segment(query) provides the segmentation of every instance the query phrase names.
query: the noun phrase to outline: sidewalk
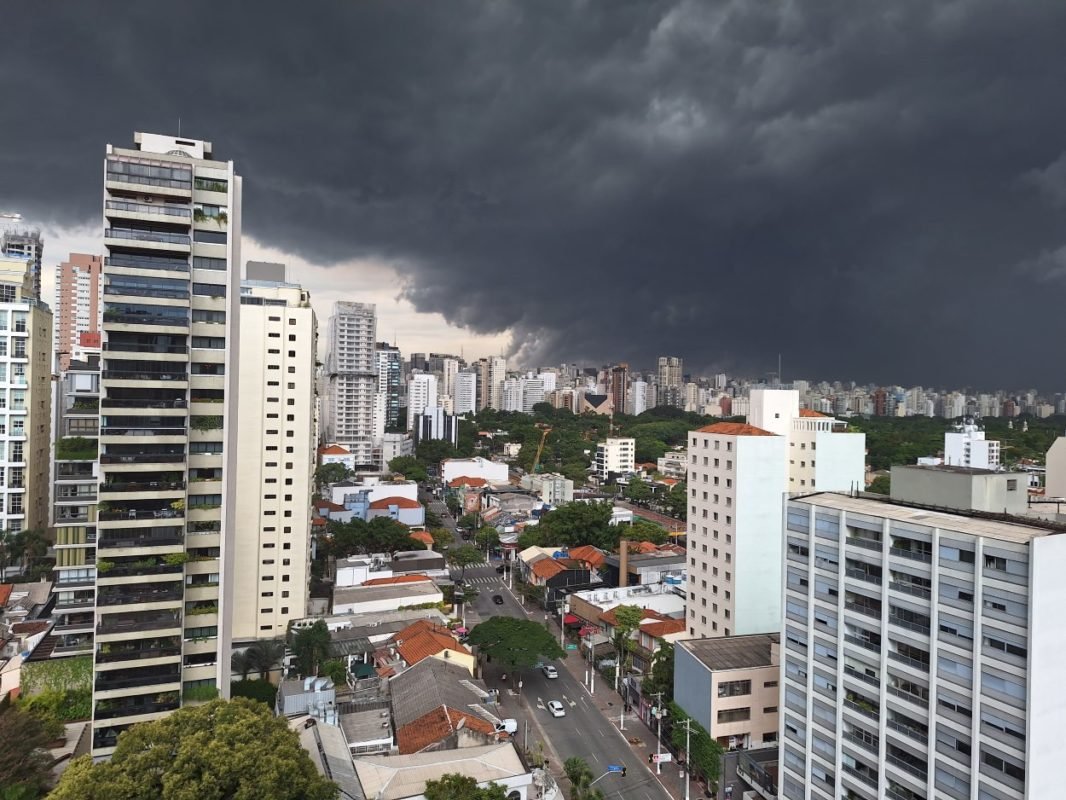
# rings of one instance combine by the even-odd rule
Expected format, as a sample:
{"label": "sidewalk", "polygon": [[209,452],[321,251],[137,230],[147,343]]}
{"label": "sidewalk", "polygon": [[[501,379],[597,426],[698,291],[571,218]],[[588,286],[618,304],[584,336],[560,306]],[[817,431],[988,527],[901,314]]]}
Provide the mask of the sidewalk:
{"label": "sidewalk", "polygon": [[[631,764],[638,764],[650,774],[676,800],[683,800],[685,795],[684,785],[679,773],[678,764],[671,762],[662,765],[662,775],[656,775],[656,766],[649,763],[649,756],[656,753],[657,741],[656,733],[648,728],[632,711],[625,715],[625,727],[618,732],[627,740],[634,755]],[[619,730],[622,697],[597,673],[594,685],[595,694],[589,696],[601,713]],[[571,651],[563,661],[564,666],[577,682],[583,683],[588,665],[576,652]],[[690,791],[690,798],[699,798],[703,796],[702,785],[693,782]],[[664,741],[662,752],[669,752]],[[558,633],[558,624],[554,628]]]}

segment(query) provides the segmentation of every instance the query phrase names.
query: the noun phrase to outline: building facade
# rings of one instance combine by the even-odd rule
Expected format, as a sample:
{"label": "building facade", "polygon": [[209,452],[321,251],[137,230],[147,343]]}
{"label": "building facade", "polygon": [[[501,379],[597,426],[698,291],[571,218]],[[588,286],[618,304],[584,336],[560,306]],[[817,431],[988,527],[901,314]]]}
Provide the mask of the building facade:
{"label": "building facade", "polygon": [[1060,526],[1004,521],[975,513],[946,514],[892,500],[817,494],[788,500],[783,662],[780,796],[785,799],[992,798],[999,800],[1052,797],[1061,793],[1061,717],[1066,704],[1066,685],[1061,676],[1063,649],[1061,615],[1066,593],[1061,575],[1066,561],[1066,540]]}
{"label": "building facade", "polygon": [[683,360],[678,357],[668,357],[664,356],[658,358],[658,384],[657,405],[664,406],[671,406],[681,408],[684,400],[682,391],[683,381]]}
{"label": "building facade", "polygon": [[462,415],[476,412],[477,408],[478,389],[477,384],[478,376],[475,370],[464,370],[455,375],[454,402],[453,410],[456,415]]}
{"label": "building facade", "polygon": [[0,490],[0,530],[15,532],[26,530],[46,531],[50,519],[49,506],[50,485],[49,468],[52,395],[51,373],[52,312],[34,293],[32,258],[16,255],[0,257],[0,391],[3,395],[3,406],[0,410],[0,471],[4,480]]}
{"label": "building facade", "polygon": [[612,474],[619,475],[629,474],[635,472],[635,438],[613,437],[597,445],[594,463],[595,471],[601,481],[607,481]]}
{"label": "building facade", "polygon": [[377,392],[384,394],[384,428],[396,428],[400,423],[400,401],[402,378],[402,356],[398,348],[383,342],[377,342],[375,349],[377,368]]}
{"label": "building facade", "polygon": [[247,263],[247,278],[241,285],[240,332],[240,389],[237,408],[237,450],[242,456],[236,495],[238,526],[234,533],[234,591],[232,634],[235,647],[260,639],[284,638],[290,620],[305,617],[310,576],[311,508],[308,501],[314,491],[316,407],[314,363],[317,350],[317,322],[307,290],[286,281],[284,265]]}
{"label": "building facade", "polygon": [[413,375],[408,385],[407,426],[407,431],[414,431],[420,418],[426,410],[438,406],[438,382],[435,375],[425,373]]}
{"label": "building facade", "polygon": [[56,301],[54,326],[55,330],[55,349],[60,373],[65,371],[72,356],[81,358],[82,334],[89,333],[98,337],[101,328],[102,316],[101,289],[102,259],[99,255],[72,253],[56,267],[55,297]]}
{"label": "building facade", "polygon": [[42,277],[43,241],[39,230],[17,230],[13,229],[4,232],[0,237],[0,255],[29,264],[29,285],[27,289],[27,295],[41,300]]}
{"label": "building facade", "polygon": [[1000,443],[995,440],[986,440],[984,431],[973,418],[968,417],[952,431],[945,434],[944,455],[944,463],[950,466],[972,467],[982,469],[997,469],[1000,464]]}
{"label": "building facade", "polygon": [[340,444],[351,451],[358,465],[373,464],[373,439],[375,396],[379,390],[380,372],[375,346],[376,332],[376,310],[374,304],[336,301],[328,324],[322,410],[322,434],[325,442]]}
{"label": "building facade", "polygon": [[236,424],[241,208],[241,180],[232,163],[213,159],[212,143],[137,132],[133,148],[107,147],[104,165],[104,294],[96,601],[96,643],[92,752],[99,757],[113,751],[118,734],[134,723],[158,718],[179,707],[186,692],[215,690],[228,697],[233,589],[232,572],[236,471]]}

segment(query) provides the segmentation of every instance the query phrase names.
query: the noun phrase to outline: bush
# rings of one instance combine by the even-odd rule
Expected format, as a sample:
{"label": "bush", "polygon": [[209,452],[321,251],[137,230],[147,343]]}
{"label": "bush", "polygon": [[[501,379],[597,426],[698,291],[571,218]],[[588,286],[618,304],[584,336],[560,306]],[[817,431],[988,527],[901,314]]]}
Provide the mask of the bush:
{"label": "bush", "polygon": [[268,681],[261,679],[234,681],[231,685],[231,698],[243,697],[259,701],[274,709],[277,688]]}
{"label": "bush", "polygon": [[48,690],[20,701],[19,708],[42,718],[55,720],[62,723],[89,720],[92,715],[92,689],[75,689],[66,691]]}
{"label": "bush", "polygon": [[209,701],[218,698],[218,689],[212,685],[195,685],[184,689],[183,694],[183,699],[187,701]]}
{"label": "bush", "polygon": [[84,437],[62,437],[56,443],[56,458],[60,459],[81,460],[96,459],[98,452],[96,440]]}

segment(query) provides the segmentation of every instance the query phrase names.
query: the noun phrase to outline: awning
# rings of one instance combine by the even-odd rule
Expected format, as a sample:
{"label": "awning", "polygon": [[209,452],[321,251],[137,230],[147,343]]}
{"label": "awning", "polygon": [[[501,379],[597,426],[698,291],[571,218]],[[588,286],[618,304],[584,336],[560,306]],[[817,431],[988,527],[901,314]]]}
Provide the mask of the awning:
{"label": "awning", "polygon": [[564,624],[569,625],[580,625],[583,621],[577,616],[571,613],[567,613],[564,617]]}

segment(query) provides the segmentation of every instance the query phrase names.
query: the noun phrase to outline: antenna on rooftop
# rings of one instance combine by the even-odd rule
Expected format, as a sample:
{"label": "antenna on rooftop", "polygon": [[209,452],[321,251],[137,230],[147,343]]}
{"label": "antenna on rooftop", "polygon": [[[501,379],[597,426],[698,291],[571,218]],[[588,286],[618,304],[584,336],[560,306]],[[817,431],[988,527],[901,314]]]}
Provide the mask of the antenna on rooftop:
{"label": "antenna on rooftop", "polygon": [[179,115],[178,119],[177,128],[177,138],[181,138],[181,118]]}

